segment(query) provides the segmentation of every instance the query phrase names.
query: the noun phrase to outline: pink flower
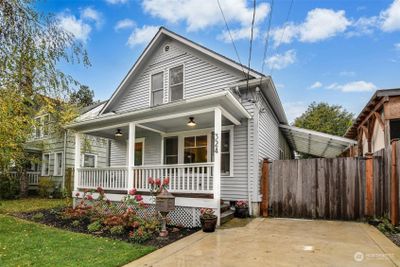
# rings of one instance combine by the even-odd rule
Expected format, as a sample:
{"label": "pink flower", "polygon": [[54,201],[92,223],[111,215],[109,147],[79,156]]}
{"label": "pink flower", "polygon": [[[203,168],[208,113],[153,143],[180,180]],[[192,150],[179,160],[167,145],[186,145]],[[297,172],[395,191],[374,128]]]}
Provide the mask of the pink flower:
{"label": "pink flower", "polygon": [[135,200],[138,201],[138,202],[143,200],[143,197],[140,195],[135,195]]}
{"label": "pink flower", "polygon": [[137,190],[136,189],[133,189],[129,190],[129,195],[133,195],[131,196],[135,195]]}
{"label": "pink flower", "polygon": [[78,192],[74,195],[77,197],[81,196],[80,195],[80,193]]}
{"label": "pink flower", "polygon": [[164,186],[169,185],[169,177],[167,177],[163,180],[163,184]]}
{"label": "pink flower", "polygon": [[150,185],[154,184],[154,179],[151,177],[148,178],[148,182]]}
{"label": "pink flower", "polygon": [[87,199],[89,200],[93,200],[93,196],[91,195],[87,195]]}
{"label": "pink flower", "polygon": [[155,184],[159,186],[161,185],[161,181],[158,177],[155,181]]}

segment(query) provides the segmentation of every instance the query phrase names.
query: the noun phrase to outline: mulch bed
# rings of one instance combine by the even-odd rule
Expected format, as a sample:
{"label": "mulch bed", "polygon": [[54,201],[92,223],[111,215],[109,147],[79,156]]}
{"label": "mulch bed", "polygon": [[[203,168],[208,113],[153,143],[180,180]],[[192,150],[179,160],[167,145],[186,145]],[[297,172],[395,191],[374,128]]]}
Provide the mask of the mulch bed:
{"label": "mulch bed", "polygon": [[400,234],[396,234],[384,233],[386,237],[390,239],[393,243],[399,247],[400,247]]}
{"label": "mulch bed", "polygon": [[[64,220],[59,218],[59,214],[64,210],[62,209],[47,209],[45,210],[39,210],[32,212],[17,213],[13,214],[15,216],[19,218],[44,224],[50,226],[74,232],[89,234],[99,237],[104,237],[111,238],[128,242],[131,242],[128,237],[129,232],[127,231],[121,235],[117,236],[112,234],[108,231],[92,233],[88,232],[87,226],[91,222],[83,222],[78,226],[76,227],[72,225],[72,220]],[[155,248],[160,248],[192,234],[201,229],[199,228],[187,228],[171,226],[167,226],[169,234],[167,238],[160,238],[157,232],[151,238],[144,242],[139,244],[143,245],[157,247]],[[39,213],[43,213],[43,218],[39,220],[35,220],[34,216]]]}

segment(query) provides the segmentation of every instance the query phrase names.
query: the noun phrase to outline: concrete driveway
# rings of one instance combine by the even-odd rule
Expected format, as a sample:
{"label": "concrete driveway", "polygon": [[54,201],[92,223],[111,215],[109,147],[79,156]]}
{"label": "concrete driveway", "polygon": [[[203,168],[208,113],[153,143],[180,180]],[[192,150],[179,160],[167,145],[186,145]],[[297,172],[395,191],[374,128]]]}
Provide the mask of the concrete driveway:
{"label": "concrete driveway", "polygon": [[242,267],[263,266],[392,266],[400,266],[400,249],[373,227],[366,224],[351,222],[298,220],[284,219],[267,219],[257,218],[244,227],[225,229],[220,229],[211,234],[199,232],[156,251],[127,265],[131,267],[136,266],[161,266],[165,267],[202,266],[238,266]]}

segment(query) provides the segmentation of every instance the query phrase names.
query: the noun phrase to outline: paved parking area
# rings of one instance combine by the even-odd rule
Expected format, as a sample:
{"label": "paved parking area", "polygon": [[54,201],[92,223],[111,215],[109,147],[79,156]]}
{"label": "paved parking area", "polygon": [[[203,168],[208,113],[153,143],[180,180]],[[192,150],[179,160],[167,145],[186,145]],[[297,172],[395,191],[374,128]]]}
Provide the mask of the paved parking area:
{"label": "paved parking area", "polygon": [[235,266],[245,267],[260,266],[389,266],[400,266],[400,249],[376,229],[366,224],[353,222],[322,221],[280,219],[267,219],[257,218],[244,227],[225,229],[220,229],[211,234],[199,232],[156,251],[127,265],[131,267],[140,266],[154,267],[159,266],[167,267],[172,266],[200,266],[204,267]]}

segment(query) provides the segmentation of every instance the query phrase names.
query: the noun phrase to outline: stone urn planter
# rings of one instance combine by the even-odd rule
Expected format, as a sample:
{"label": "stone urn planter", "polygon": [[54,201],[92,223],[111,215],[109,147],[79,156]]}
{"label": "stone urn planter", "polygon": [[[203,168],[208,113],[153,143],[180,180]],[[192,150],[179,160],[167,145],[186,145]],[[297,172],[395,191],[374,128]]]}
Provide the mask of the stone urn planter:
{"label": "stone urn planter", "polygon": [[205,232],[214,232],[216,228],[217,222],[218,217],[214,214],[214,210],[210,209],[201,209],[200,222],[201,222],[202,230]]}
{"label": "stone urn planter", "polygon": [[248,209],[248,205],[246,201],[237,201],[235,205],[235,211],[234,216],[238,218],[245,218],[249,216]]}

